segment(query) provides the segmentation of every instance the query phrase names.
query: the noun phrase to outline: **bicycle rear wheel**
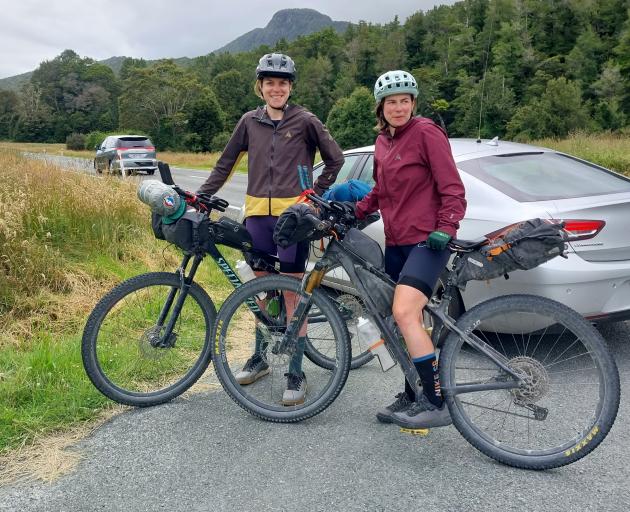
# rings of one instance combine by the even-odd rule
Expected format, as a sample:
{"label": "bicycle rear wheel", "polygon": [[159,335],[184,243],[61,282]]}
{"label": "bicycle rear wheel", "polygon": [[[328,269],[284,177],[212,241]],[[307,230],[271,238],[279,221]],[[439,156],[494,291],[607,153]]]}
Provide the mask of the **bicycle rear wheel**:
{"label": "bicycle rear wheel", "polygon": [[[313,363],[305,356],[300,363],[293,362],[292,373],[303,371],[306,377],[306,392],[303,403],[286,404],[284,393],[287,388],[287,378],[293,356],[285,352],[274,353],[277,346],[283,339],[286,329],[284,309],[279,302],[292,300],[296,302],[305,297],[299,296],[301,281],[287,276],[269,275],[248,282],[235,290],[222,305],[217,316],[214,334],[215,344],[213,362],[219,379],[229,396],[240,406],[255,416],[269,421],[282,422],[295,422],[314,416],[329,406],[339,394],[347,379],[351,357],[348,331],[333,302],[323,291],[315,289],[311,297],[311,309],[317,311],[324,321],[307,324],[307,336],[320,353],[336,363],[329,369]],[[256,352],[263,363],[262,376],[249,384],[236,377],[243,369],[246,362]],[[259,321],[250,308],[252,303],[258,304],[265,319],[264,323]],[[265,302],[256,299],[262,291],[266,294]],[[256,351],[256,337],[260,350]],[[296,350],[294,338],[292,350]]]}
{"label": "bicycle rear wheel", "polygon": [[[357,327],[358,321],[360,316],[367,317],[366,308],[365,304],[362,298],[355,294],[341,292],[335,289],[321,287],[332,300],[344,321],[348,330],[351,342],[351,369],[355,369],[364,365],[373,359],[373,355],[368,349],[368,343],[360,337]],[[305,355],[314,363],[324,368],[331,369],[336,364],[334,359],[327,356],[308,338]],[[315,324],[328,321],[315,306],[309,315],[308,324]]]}
{"label": "bicycle rear wheel", "polygon": [[[148,273],[130,279],[117,286],[99,301],[90,315],[84,329],[82,341],[82,358],[87,375],[95,386],[107,397],[122,404],[143,407],[167,402],[190,388],[203,374],[211,359],[210,331],[216,317],[216,310],[211,299],[198,284],[192,283],[170,336],[164,336],[165,326],[173,313],[176,302],[181,293],[181,282],[179,274],[165,273]],[[165,305],[170,297],[172,303],[163,320]]]}
{"label": "bicycle rear wheel", "polygon": [[584,457],[601,443],[613,425],[619,405],[620,390],[618,370],[602,336],[576,312],[557,302],[546,298],[524,295],[510,295],[496,298],[480,304],[463,315],[456,325],[465,332],[472,332],[509,361],[508,366],[520,375],[524,384],[516,388],[464,392],[464,384],[505,383],[514,379],[488,357],[467,343],[455,333],[450,334],[440,355],[441,377],[445,396],[454,425],[469,442],[483,453],[507,465],[538,470],[563,466]]}

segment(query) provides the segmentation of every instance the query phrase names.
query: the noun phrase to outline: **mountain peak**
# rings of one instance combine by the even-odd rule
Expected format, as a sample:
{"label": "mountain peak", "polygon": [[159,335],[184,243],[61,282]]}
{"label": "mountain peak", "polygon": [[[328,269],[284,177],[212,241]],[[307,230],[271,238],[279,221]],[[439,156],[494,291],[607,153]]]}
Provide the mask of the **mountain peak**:
{"label": "mountain peak", "polygon": [[274,46],[281,38],[291,42],[301,36],[308,35],[328,27],[332,27],[339,32],[344,32],[350,22],[342,21],[334,21],[328,16],[310,8],[293,8],[277,11],[265,28],[256,28],[239,37],[221,48],[214,53],[233,53],[249,51],[261,45]]}

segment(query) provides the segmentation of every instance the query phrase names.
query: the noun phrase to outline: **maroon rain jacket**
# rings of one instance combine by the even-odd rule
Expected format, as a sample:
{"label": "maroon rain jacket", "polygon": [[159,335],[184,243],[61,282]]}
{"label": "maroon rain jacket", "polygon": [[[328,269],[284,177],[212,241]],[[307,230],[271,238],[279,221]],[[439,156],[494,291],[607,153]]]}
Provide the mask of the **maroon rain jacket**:
{"label": "maroon rain jacket", "polygon": [[432,231],[439,230],[455,237],[460,221],[464,216],[466,207],[465,190],[454,161],[448,139],[444,131],[429,119],[418,117],[396,129],[393,138],[386,128],[376,138],[373,173],[375,185],[371,192],[355,206],[358,219],[379,209],[384,222],[385,240],[387,246],[409,245],[424,241]]}

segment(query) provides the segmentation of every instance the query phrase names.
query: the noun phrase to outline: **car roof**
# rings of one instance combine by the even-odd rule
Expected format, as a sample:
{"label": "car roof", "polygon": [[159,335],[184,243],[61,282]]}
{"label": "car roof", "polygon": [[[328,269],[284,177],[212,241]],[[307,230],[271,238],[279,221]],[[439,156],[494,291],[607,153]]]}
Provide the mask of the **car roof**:
{"label": "car roof", "polygon": [[[530,152],[548,152],[552,150],[534,145],[503,141],[497,139],[476,141],[478,139],[454,138],[449,139],[453,156],[457,162],[481,157],[502,154],[525,153]],[[374,152],[374,145],[344,151],[345,154],[362,153]]]}
{"label": "car roof", "polygon": [[140,135],[113,135],[110,137],[117,138],[125,138],[142,139],[146,139],[150,138],[148,136]]}

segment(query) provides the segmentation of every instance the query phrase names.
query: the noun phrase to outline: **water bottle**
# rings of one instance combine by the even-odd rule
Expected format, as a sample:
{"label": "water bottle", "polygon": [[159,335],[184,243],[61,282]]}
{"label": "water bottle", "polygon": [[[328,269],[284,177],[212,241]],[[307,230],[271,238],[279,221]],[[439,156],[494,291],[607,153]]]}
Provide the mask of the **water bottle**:
{"label": "water bottle", "polygon": [[[253,270],[248,263],[243,260],[238,260],[235,265],[235,269],[243,284],[244,283],[253,279],[257,277],[256,276]],[[261,292],[257,294],[257,298],[262,301],[266,296],[266,292]]]}
{"label": "water bottle", "polygon": [[361,341],[369,345],[368,348],[373,355],[376,356],[384,372],[395,366],[396,364],[385,344],[378,329],[370,320],[363,317],[359,317],[357,325],[357,329],[360,341]]}
{"label": "water bottle", "polygon": [[172,187],[157,180],[143,180],[140,184],[137,191],[137,195],[140,200],[151,207],[151,210],[160,215],[168,217],[173,220],[178,218],[183,215],[186,209],[186,204],[179,195]]}

